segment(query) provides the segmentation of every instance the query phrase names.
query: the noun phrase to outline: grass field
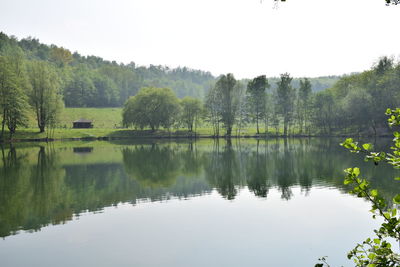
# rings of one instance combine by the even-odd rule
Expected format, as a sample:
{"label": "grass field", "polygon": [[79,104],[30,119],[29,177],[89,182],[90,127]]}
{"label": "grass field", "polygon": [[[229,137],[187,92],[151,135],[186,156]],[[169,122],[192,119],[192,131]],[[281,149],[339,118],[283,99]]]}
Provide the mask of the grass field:
{"label": "grass field", "polygon": [[[39,133],[38,128],[26,128],[24,129],[18,129],[16,133],[13,137],[13,140],[34,140],[50,138],[51,139],[83,139],[112,138],[133,138],[137,137],[144,138],[175,138],[192,136],[195,134],[190,133],[183,129],[175,130],[177,129],[172,129],[169,131],[162,129],[153,132],[149,130],[118,129],[106,128],[79,129],[65,128],[57,128],[52,132]],[[210,137],[214,134],[211,128],[199,128],[197,131],[196,136],[201,137]],[[240,132],[242,137],[251,136],[256,136],[256,132],[255,129],[248,129],[244,132]],[[232,134],[236,137],[236,131],[234,130]],[[224,131],[221,131],[221,136],[224,136]],[[262,137],[263,133],[259,136]],[[275,133],[269,133],[273,135]]]}
{"label": "grass field", "polygon": [[[43,139],[47,138],[60,139],[85,138],[94,138],[105,137],[118,138],[141,137],[179,137],[191,135],[185,128],[167,130],[163,129],[153,132],[146,130],[141,131],[130,129],[122,129],[122,108],[65,108],[60,116],[59,126],[51,134],[47,133],[39,133],[35,119],[32,114],[28,121],[29,128],[19,128],[13,138],[18,140],[31,139]],[[93,121],[94,128],[90,129],[72,129],[72,122],[81,118],[87,119]],[[197,135],[202,136],[213,136],[213,129],[208,125],[203,125],[197,129]],[[252,136],[256,135],[256,127],[247,127],[241,130],[241,136]],[[269,134],[276,134],[272,128],[269,128]],[[220,134],[223,136],[225,132],[221,127]],[[232,132],[232,135],[237,135],[235,127]],[[261,132],[265,131],[261,128]]]}
{"label": "grass field", "polygon": [[[81,118],[87,119],[93,121],[94,128],[112,129],[114,128],[121,127],[122,119],[122,108],[65,108],[62,112],[60,116],[60,120],[59,124],[61,128],[72,128],[72,122]],[[36,123],[35,119],[32,115],[29,119],[29,128],[36,128]]]}

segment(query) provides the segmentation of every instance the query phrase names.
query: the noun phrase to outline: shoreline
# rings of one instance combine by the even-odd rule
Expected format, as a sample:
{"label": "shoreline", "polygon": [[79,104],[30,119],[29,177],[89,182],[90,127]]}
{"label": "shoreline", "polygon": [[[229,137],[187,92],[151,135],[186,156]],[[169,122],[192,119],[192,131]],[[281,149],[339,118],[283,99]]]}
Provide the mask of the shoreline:
{"label": "shoreline", "polygon": [[108,141],[119,140],[162,139],[186,139],[190,140],[201,139],[259,139],[294,138],[390,138],[393,136],[388,134],[378,135],[346,135],[342,134],[338,135],[304,135],[298,134],[285,136],[281,135],[245,135],[237,136],[239,135],[225,136],[201,135],[192,135],[173,134],[169,135],[149,135],[115,136],[84,137],[51,138],[17,138],[2,140],[0,140],[0,144],[14,143],[31,142],[59,142],[82,141]]}

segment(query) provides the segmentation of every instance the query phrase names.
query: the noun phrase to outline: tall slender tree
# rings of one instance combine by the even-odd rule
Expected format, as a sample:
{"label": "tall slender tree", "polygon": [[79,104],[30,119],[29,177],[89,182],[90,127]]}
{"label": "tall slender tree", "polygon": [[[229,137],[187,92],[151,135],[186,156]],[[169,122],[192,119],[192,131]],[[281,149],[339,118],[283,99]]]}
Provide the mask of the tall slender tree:
{"label": "tall slender tree", "polygon": [[249,120],[249,109],[247,101],[246,91],[246,87],[241,84],[238,87],[238,91],[239,101],[237,115],[237,135],[240,136],[243,128],[244,127],[248,124]]}
{"label": "tall slender tree", "polygon": [[311,99],[312,87],[310,82],[306,77],[304,80],[300,80],[300,85],[298,93],[297,110],[297,115],[299,127],[299,132],[302,133],[303,131],[303,126],[306,131],[307,129],[307,122],[309,121],[310,99]]}
{"label": "tall slender tree", "polygon": [[281,74],[280,81],[277,82],[277,99],[278,109],[283,118],[284,128],[284,136],[287,136],[288,132],[288,127],[289,123],[292,118],[293,114],[295,94],[295,90],[291,84],[292,78],[289,73]]}
{"label": "tall slender tree", "polygon": [[239,84],[231,73],[226,75],[222,75],[216,83],[215,87],[217,94],[221,101],[221,108],[220,110],[221,120],[226,130],[226,136],[230,137],[232,133],[232,129],[235,122],[236,117],[240,101],[239,93],[239,89],[240,83]]}
{"label": "tall slender tree", "polygon": [[220,131],[220,127],[221,117],[220,118],[221,111],[220,113],[221,107],[221,100],[218,95],[218,93],[215,86],[211,86],[206,96],[205,105],[205,120],[212,125],[213,129],[214,136],[218,138]]}
{"label": "tall slender tree", "polygon": [[7,126],[10,133],[10,138],[14,134],[18,126],[26,126],[26,114],[28,107],[26,92],[28,86],[22,52],[20,49],[11,49],[11,48],[6,51],[5,56],[0,56],[0,107],[2,116],[1,125],[1,138],[4,138],[5,125]]}
{"label": "tall slender tree", "polygon": [[60,81],[53,67],[45,62],[39,61],[33,61],[29,66],[29,78],[32,86],[29,96],[30,102],[34,109],[36,114],[37,124],[41,132],[44,132],[46,127],[50,126],[49,123],[54,124],[55,114],[59,113],[62,108],[62,99],[60,89]]}
{"label": "tall slender tree", "polygon": [[197,124],[201,113],[202,111],[202,105],[201,100],[190,97],[185,97],[180,101],[181,109],[181,120],[187,127],[189,132],[193,132],[193,126]]}
{"label": "tall slender tree", "polygon": [[270,87],[267,80],[265,75],[263,75],[255,78],[248,83],[247,89],[249,108],[250,113],[253,120],[256,124],[257,132],[258,135],[260,133],[259,126],[259,122],[265,117],[266,113],[266,89]]}

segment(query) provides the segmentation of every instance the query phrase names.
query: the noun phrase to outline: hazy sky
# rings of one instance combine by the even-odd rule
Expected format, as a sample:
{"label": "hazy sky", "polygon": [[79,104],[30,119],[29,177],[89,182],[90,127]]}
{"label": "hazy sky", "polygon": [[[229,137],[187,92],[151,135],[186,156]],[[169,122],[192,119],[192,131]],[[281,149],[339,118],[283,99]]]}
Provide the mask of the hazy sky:
{"label": "hazy sky", "polygon": [[0,31],[22,38],[32,36],[47,44],[53,43],[85,55],[95,55],[110,60],[127,63],[133,61],[140,65],[167,65],[171,67],[183,66],[210,71],[215,75],[231,72],[238,78],[252,77],[262,74],[269,76],[276,76],[286,71],[295,76],[318,76],[348,73],[368,69],[380,56],[387,55],[397,58],[399,54],[400,35],[398,29],[400,14],[400,6],[385,6],[384,0],[288,0],[275,10],[273,0],[220,0],[22,0],[0,0]]}

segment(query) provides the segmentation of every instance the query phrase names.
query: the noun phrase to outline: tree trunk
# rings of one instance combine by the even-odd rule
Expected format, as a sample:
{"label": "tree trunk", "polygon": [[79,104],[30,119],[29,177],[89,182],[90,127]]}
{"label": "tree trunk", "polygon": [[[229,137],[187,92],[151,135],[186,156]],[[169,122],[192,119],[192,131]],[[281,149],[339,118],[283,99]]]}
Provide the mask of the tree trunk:
{"label": "tree trunk", "polygon": [[265,134],[266,137],[268,133],[268,120],[266,117],[264,120]]}
{"label": "tree trunk", "polygon": [[302,134],[303,132],[303,121],[301,118],[299,121],[299,134]]}
{"label": "tree trunk", "polygon": [[258,115],[256,119],[257,129],[257,134],[259,134],[259,126]]}
{"label": "tree trunk", "polygon": [[228,126],[227,129],[227,133],[226,134],[229,138],[231,136],[232,128],[232,126]]}
{"label": "tree trunk", "polygon": [[284,119],[284,136],[286,137],[287,136],[288,126],[288,120],[286,116]]}
{"label": "tree trunk", "polygon": [[45,132],[45,126],[42,124],[37,125],[39,126],[40,132],[41,133]]}
{"label": "tree trunk", "polygon": [[2,140],[4,136],[5,124],[6,118],[5,120],[6,115],[6,111],[4,109],[3,112],[3,116],[2,125],[1,134],[1,138]]}

